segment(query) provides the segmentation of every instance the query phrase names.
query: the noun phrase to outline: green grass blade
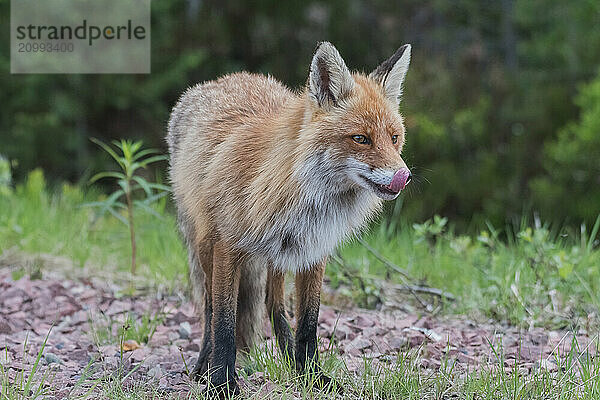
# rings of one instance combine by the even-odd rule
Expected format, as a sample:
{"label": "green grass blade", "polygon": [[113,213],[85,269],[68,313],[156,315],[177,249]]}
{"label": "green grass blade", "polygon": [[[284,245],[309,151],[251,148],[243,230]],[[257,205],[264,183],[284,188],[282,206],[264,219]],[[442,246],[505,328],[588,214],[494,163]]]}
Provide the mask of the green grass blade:
{"label": "green grass blade", "polygon": [[24,388],[24,393],[29,393],[30,391],[30,387],[34,376],[37,371],[39,363],[43,354],[47,341],[52,330],[52,326],[48,332],[44,340],[40,349],[37,354],[36,359]]}
{"label": "green grass blade", "polygon": [[587,242],[586,249],[587,253],[589,253],[592,251],[594,243],[597,237],[598,233],[600,229],[600,213],[597,217]]}

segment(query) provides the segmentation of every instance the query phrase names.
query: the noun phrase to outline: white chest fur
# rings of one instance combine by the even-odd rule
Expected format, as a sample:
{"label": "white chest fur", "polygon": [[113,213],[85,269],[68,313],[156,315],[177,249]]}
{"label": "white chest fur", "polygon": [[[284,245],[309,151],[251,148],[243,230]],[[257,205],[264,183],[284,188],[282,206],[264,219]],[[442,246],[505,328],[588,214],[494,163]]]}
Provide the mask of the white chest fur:
{"label": "white chest fur", "polygon": [[280,270],[293,272],[311,267],[333,252],[340,243],[357,233],[365,226],[378,208],[381,202],[372,192],[353,185],[346,186],[339,183],[346,181],[345,177],[336,176],[335,168],[332,168],[326,157],[321,154],[298,170],[297,178],[300,183],[295,194],[300,196],[292,207],[281,211],[273,217],[273,224],[259,237],[245,236],[239,244],[244,250],[264,257]]}

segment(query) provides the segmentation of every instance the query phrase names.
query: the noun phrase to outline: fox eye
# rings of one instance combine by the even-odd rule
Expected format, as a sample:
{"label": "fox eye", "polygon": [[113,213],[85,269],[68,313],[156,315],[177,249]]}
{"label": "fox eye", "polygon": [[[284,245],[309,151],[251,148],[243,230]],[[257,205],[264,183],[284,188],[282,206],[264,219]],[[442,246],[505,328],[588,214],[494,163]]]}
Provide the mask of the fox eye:
{"label": "fox eye", "polygon": [[393,135],[392,138],[392,142],[393,144],[397,144],[398,140],[398,135]]}
{"label": "fox eye", "polygon": [[356,143],[363,144],[370,144],[370,140],[367,136],[363,135],[353,135],[352,138]]}

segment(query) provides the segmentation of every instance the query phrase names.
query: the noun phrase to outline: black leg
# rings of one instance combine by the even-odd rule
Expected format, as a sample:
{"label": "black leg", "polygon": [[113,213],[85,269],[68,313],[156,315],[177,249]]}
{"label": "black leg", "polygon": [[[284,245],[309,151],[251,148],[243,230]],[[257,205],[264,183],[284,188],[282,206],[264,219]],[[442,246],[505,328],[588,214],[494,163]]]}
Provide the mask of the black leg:
{"label": "black leg", "polygon": [[319,356],[317,346],[317,332],[318,318],[320,303],[320,294],[325,266],[325,260],[317,265],[308,270],[297,273],[296,278],[297,327],[295,345],[296,343],[295,355],[296,369],[301,373],[314,374],[319,384],[324,386],[330,383],[331,379],[322,373],[319,363]]}

